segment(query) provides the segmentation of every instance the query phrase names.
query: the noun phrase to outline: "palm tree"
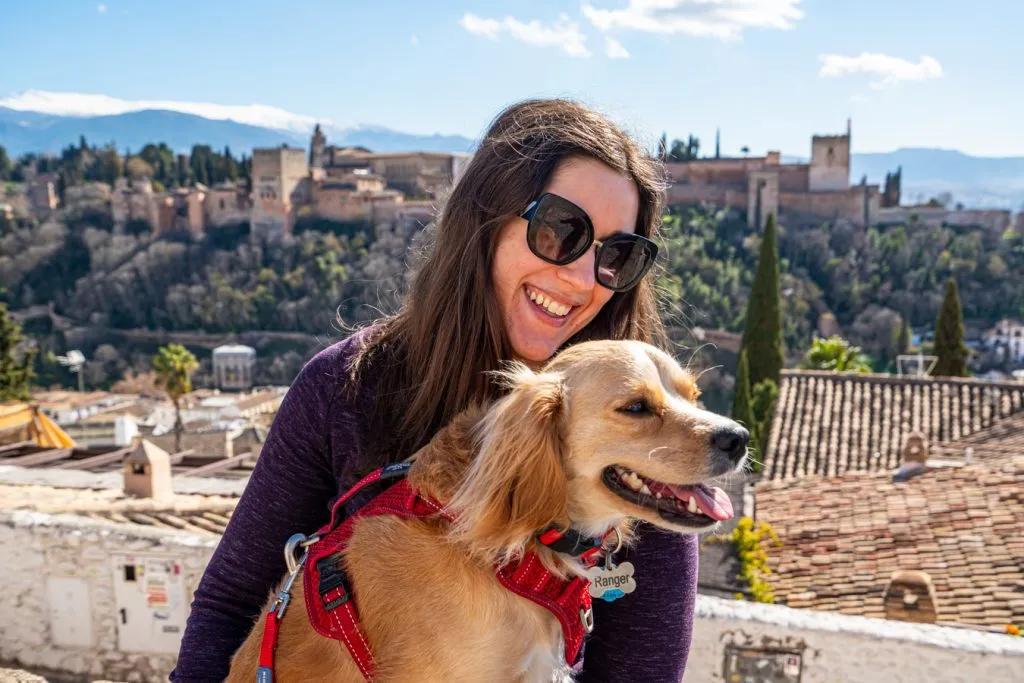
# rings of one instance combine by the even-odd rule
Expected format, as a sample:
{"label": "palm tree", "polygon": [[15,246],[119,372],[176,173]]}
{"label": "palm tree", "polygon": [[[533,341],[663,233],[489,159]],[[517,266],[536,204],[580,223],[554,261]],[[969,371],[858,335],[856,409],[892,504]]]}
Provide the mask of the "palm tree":
{"label": "palm tree", "polygon": [[183,428],[180,412],[180,402],[181,398],[192,391],[191,380],[191,375],[199,366],[196,357],[181,344],[171,344],[159,349],[153,360],[153,364],[157,377],[157,384],[163,387],[167,394],[174,404],[176,416],[175,421],[175,452],[181,452],[181,435]]}
{"label": "palm tree", "polygon": [[839,372],[868,373],[872,372],[871,362],[869,357],[861,352],[860,348],[850,344],[847,340],[835,335],[826,339],[818,338],[813,340],[811,348],[806,352],[803,368]]}

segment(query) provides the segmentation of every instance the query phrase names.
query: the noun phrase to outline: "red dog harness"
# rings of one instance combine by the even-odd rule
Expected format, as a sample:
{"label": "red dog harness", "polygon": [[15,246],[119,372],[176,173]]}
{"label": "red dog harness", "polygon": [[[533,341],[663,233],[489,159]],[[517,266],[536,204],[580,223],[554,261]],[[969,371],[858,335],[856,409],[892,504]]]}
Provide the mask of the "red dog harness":
{"label": "red dog harness", "polygon": [[[404,463],[389,466],[373,472],[338,499],[333,507],[331,521],[308,540],[297,537],[308,550],[299,562],[289,559],[290,575],[266,618],[257,676],[258,683],[272,683],[274,654],[279,623],[287,606],[290,590],[300,568],[304,567],[303,584],[307,612],[311,625],[320,635],[343,642],[365,678],[371,681],[375,666],[369,643],[359,624],[358,612],[340,557],[352,537],[354,519],[382,515],[394,515],[405,519],[452,518],[437,501],[419,495],[404,479],[391,486],[342,522],[343,505],[358,491],[380,481],[404,476],[411,465]],[[593,629],[589,581],[581,577],[562,579],[549,571],[534,552],[529,552],[517,564],[495,567],[495,576],[505,588],[549,610],[559,621],[562,627],[566,662],[571,666],[578,658],[584,636]],[[577,555],[587,564],[593,563],[602,549],[602,539],[583,537],[573,532],[547,529],[538,537],[539,541],[558,551]],[[294,551],[295,536],[286,549],[286,558]]]}

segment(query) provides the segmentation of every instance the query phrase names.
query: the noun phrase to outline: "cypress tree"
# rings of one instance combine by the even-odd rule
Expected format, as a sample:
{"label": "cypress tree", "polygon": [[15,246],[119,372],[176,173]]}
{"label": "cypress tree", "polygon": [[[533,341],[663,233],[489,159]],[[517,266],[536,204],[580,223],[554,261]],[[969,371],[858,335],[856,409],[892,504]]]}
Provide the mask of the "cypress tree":
{"label": "cypress tree", "polygon": [[6,303],[0,303],[0,401],[17,400],[27,400],[30,396],[29,390],[34,373],[33,362],[36,350],[32,349],[20,354],[18,348],[23,338],[20,326],[8,316]]}
{"label": "cypress tree", "polygon": [[784,365],[784,356],[779,289],[778,256],[776,242],[776,226],[774,214],[768,214],[761,246],[759,260],[748,304],[746,320],[740,349],[746,352],[749,365],[749,382],[752,387],[768,378],[778,386],[780,380],[781,370]]}
{"label": "cypress tree", "polygon": [[[749,366],[746,350],[740,352],[736,376],[735,391],[731,414],[733,419],[748,429],[753,437],[755,428],[751,402],[751,388],[749,378]],[[757,446],[751,440],[750,446],[753,450]]]}
{"label": "cypress tree", "polygon": [[905,319],[901,328],[898,344],[898,353],[904,354],[908,352],[911,345],[912,333],[909,321]]}
{"label": "cypress tree", "polygon": [[935,376],[943,376],[964,377],[968,375],[966,365],[968,350],[964,343],[964,325],[957,285],[954,279],[950,278],[947,282],[945,293],[935,327],[934,346],[934,353],[938,358],[932,373]]}

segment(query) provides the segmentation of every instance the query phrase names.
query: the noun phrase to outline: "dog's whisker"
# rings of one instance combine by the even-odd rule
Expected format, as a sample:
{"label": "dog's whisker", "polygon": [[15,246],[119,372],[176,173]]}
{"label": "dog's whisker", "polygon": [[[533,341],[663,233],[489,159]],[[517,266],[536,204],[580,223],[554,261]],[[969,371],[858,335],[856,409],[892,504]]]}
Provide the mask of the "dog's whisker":
{"label": "dog's whisker", "polygon": [[711,366],[701,371],[694,379],[694,383],[697,383],[704,374],[712,370],[724,368],[724,365],[714,365],[716,366]]}

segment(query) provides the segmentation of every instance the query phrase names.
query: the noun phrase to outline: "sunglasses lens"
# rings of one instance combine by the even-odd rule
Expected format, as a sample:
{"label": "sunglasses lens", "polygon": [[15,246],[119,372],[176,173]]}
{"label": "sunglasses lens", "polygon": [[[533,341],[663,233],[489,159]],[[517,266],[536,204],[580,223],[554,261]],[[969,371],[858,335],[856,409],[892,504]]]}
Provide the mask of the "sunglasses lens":
{"label": "sunglasses lens", "polygon": [[556,264],[564,265],[579,257],[590,245],[592,233],[585,218],[573,212],[567,207],[554,203],[542,202],[529,224],[528,238],[531,248],[539,257]]}
{"label": "sunglasses lens", "polygon": [[598,253],[597,278],[602,285],[614,290],[625,290],[635,286],[653,263],[657,251],[653,244],[637,236],[625,235],[620,238],[610,240],[603,244]]}

